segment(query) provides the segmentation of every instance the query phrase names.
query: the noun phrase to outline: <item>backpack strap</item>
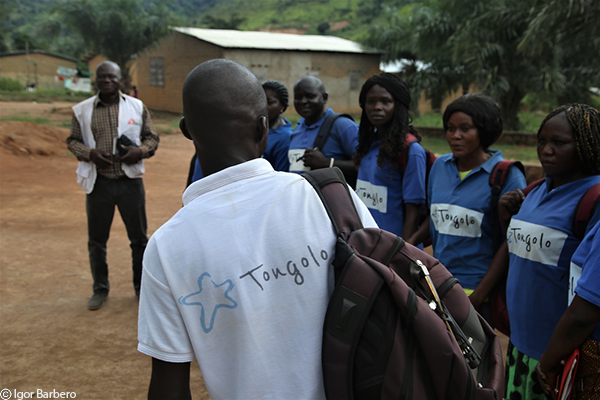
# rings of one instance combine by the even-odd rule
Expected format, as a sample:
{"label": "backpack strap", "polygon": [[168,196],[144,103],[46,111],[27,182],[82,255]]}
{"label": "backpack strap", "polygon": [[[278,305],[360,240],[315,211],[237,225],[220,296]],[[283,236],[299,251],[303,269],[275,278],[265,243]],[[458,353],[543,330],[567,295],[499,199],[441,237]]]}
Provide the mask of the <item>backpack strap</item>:
{"label": "backpack strap", "polygon": [[413,143],[418,142],[418,140],[416,136],[415,136],[411,133],[407,133],[405,139],[404,145],[404,149],[400,157],[400,173],[403,175],[406,169],[408,161],[408,156],[409,148]]}
{"label": "backpack strap", "polygon": [[348,114],[342,113],[336,113],[334,112],[326,117],[323,123],[320,128],[313,144],[313,149],[322,149],[327,141],[334,123],[340,117],[344,117],[354,121],[353,117]]}
{"label": "backpack strap", "polygon": [[522,191],[524,195],[528,195],[533,189],[541,185],[545,180],[545,178],[541,178],[531,183],[526,187],[523,189],[522,190]]}
{"label": "backpack strap", "polygon": [[588,224],[594,213],[600,201],[600,182],[590,187],[578,202],[573,222],[573,227],[572,227],[574,234],[579,240],[583,240]]}
{"label": "backpack strap", "polygon": [[313,187],[319,196],[333,224],[337,235],[341,236],[345,239],[354,231],[363,227],[343,174],[339,168],[334,167],[308,171],[302,175]]}
{"label": "backpack strap", "polygon": [[520,161],[514,161],[504,160],[497,163],[494,167],[489,178],[489,184],[491,188],[491,214],[492,232],[493,248],[494,254],[496,253],[503,241],[501,230],[497,229],[496,227],[500,226],[498,210],[498,204],[500,196],[510,172],[511,167],[514,166],[518,168],[525,175],[524,167]]}

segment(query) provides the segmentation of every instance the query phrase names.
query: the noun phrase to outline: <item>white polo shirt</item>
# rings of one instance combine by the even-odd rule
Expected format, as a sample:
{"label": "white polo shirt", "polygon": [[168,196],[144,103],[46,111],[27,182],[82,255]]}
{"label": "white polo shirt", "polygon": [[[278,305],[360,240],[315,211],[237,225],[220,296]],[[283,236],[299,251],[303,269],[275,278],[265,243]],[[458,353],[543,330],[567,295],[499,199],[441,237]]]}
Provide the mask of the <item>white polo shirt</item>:
{"label": "white polo shirt", "polygon": [[[331,223],[319,198],[310,184],[298,175],[275,171],[265,159],[257,159],[225,169],[194,183],[183,194],[184,207],[152,236],[145,252],[139,315],[138,351],[166,362],[189,362],[197,358],[211,399],[324,399],[321,363],[321,349],[323,322],[328,301],[333,288],[332,262],[336,237]],[[352,191],[355,203],[365,227],[376,226],[366,207]]]}

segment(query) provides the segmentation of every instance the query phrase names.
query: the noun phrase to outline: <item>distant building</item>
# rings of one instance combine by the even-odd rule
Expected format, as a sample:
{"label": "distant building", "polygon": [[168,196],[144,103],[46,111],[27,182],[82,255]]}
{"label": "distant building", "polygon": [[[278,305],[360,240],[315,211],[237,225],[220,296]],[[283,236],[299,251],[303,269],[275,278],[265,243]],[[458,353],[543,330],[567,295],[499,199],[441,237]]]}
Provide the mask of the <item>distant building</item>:
{"label": "distant building", "polygon": [[29,51],[20,51],[4,53],[0,53],[0,77],[9,78],[18,81],[28,88],[52,89],[65,88],[76,91],[90,91],[90,81],[89,77],[81,76],[77,69],[77,59],[40,50],[33,50]]}
{"label": "distant building", "polygon": [[160,40],[157,46],[153,46],[139,55],[136,61],[136,84],[140,97],[150,109],[182,112],[181,91],[185,78],[195,66],[210,59],[225,58],[239,62],[255,74],[260,81],[276,80],[285,84],[290,92],[290,107],[287,112],[295,113],[292,103],[294,83],[304,75],[317,75],[324,83],[329,94],[328,106],[339,112],[360,113],[358,98],[363,83],[371,76],[380,72],[381,51],[364,50],[358,43],[332,36],[301,35],[248,31],[222,30],[190,28],[173,28],[170,34]]}

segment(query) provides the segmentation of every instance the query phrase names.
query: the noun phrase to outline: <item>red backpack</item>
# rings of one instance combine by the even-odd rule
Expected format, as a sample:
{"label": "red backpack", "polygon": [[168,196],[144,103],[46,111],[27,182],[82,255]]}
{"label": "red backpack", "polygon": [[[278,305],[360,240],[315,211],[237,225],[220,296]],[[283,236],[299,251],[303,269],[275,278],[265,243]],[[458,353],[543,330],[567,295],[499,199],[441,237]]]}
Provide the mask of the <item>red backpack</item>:
{"label": "red backpack", "polygon": [[325,392],[328,399],[379,399],[383,398],[427,400],[501,399],[504,394],[504,379],[502,354],[498,338],[487,322],[476,312],[458,282],[439,261],[390,232],[372,228],[363,228],[342,173],[336,167],[311,171],[303,175],[313,186],[322,200],[338,236],[333,264],[336,286],[329,302],[324,324],[322,362]]}

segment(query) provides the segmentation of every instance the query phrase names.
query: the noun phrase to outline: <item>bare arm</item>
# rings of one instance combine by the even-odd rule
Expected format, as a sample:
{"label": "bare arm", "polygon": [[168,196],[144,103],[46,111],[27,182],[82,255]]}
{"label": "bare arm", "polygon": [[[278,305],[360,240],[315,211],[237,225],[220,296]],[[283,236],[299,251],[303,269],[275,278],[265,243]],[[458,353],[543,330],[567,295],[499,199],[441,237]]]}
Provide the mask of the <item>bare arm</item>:
{"label": "bare arm", "polygon": [[560,374],[562,366],[561,361],[567,359],[571,353],[585,341],[600,321],[600,308],[576,295],[571,304],[560,320],[551,338],[547,348],[541,358],[537,368],[540,382],[545,392],[549,394],[556,395],[551,391],[555,386],[556,377]]}
{"label": "bare arm", "polygon": [[152,358],[152,372],[148,395],[149,400],[171,400],[191,399],[191,395],[189,383],[190,377],[190,363],[171,363]]}
{"label": "bare arm", "polygon": [[476,310],[480,311],[482,304],[499,281],[506,278],[508,272],[509,262],[509,255],[507,242],[505,240],[496,253],[485,275],[477,287],[469,297],[470,300]]}
{"label": "bare arm", "polygon": [[506,232],[510,223],[511,217],[516,214],[519,210],[523,201],[525,200],[525,196],[521,190],[518,189],[505,193],[500,199],[498,203],[498,212],[501,226],[503,231]]}
{"label": "bare arm", "polygon": [[403,238],[409,238],[413,236],[417,232],[420,214],[420,205],[412,203],[405,203],[405,208],[406,214],[405,214],[403,230],[402,235]]}
{"label": "bare arm", "polygon": [[419,228],[410,236],[405,241],[416,246],[417,245],[422,243],[426,240],[430,238],[430,216],[428,216],[423,222]]}
{"label": "bare arm", "polygon": [[[322,152],[316,149],[308,148],[305,151],[303,158],[304,165],[309,167],[314,170],[314,169],[318,169],[330,167],[331,160],[325,156]],[[335,159],[334,162],[334,166],[338,167],[344,174],[345,178],[356,178],[358,172],[352,160],[343,160]]]}

